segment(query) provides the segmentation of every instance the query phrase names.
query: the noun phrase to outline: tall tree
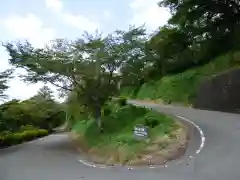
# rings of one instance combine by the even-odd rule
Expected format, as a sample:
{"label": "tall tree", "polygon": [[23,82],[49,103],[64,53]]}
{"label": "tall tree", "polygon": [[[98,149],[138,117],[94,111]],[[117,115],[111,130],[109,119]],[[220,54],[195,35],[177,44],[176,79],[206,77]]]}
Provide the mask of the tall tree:
{"label": "tall tree", "polygon": [[138,27],[132,26],[131,25],[128,31],[117,31],[123,38],[122,42],[119,46],[123,49],[122,56],[122,65],[120,69],[121,77],[121,82],[122,86],[128,85],[133,86],[138,86],[145,82],[148,78],[148,73],[150,68],[151,69],[152,67],[152,63],[150,58],[149,60],[149,56],[147,56],[148,52],[148,48],[146,48],[146,42],[147,42],[149,38],[146,32],[146,28],[143,26]]}
{"label": "tall tree", "polygon": [[2,72],[0,72],[0,100],[3,100],[7,98],[7,95],[3,93],[10,87],[7,85],[8,80],[13,77],[11,76],[13,72],[13,71],[14,70],[10,69]]}
{"label": "tall tree", "polygon": [[53,101],[45,100],[42,98],[37,98],[33,97],[24,101],[14,100],[12,100],[0,105],[0,133],[3,131],[9,131],[13,132],[20,131],[23,125],[24,126],[30,126],[28,125],[38,128],[42,128],[50,130],[55,127],[59,126],[63,121],[65,117],[64,114],[64,110],[60,104]]}
{"label": "tall tree", "polygon": [[190,52],[191,39],[188,35],[178,28],[169,26],[164,26],[153,36],[152,37],[148,43],[148,48],[150,48],[153,56],[154,56],[156,68],[158,69],[159,75],[163,76],[170,71],[173,71],[184,66],[185,64],[191,62],[189,61],[193,61],[193,58],[189,52]]}
{"label": "tall tree", "polygon": [[44,85],[43,87],[39,89],[37,96],[40,96],[41,97],[45,100],[53,100],[53,92],[48,86]]}
{"label": "tall tree", "polygon": [[[175,0],[164,0],[159,3],[160,7],[161,6],[170,8],[173,16],[169,21],[170,24],[180,27],[183,31],[191,35],[195,43],[199,43],[203,41],[210,40],[214,43],[210,43],[208,49],[212,49],[208,53],[210,54],[222,52],[229,49],[234,48],[232,45],[232,41],[235,41],[236,34],[239,30],[240,22],[240,6],[239,1],[233,0],[201,0],[203,1],[195,0],[181,0],[183,1]],[[209,47],[214,44],[214,47],[209,48]],[[225,44],[227,46],[221,46],[221,44]],[[231,35],[235,34],[235,36]]]}
{"label": "tall tree", "polygon": [[26,69],[29,74],[22,76],[23,80],[34,83],[41,81],[51,83],[56,86],[65,91],[74,91],[77,95],[79,102],[87,107],[94,115],[99,128],[101,128],[101,108],[108,99],[116,93],[118,89],[117,86],[120,79],[119,69],[121,69],[129,58],[130,57],[136,57],[138,53],[136,46],[136,39],[140,31],[132,29],[129,33],[118,31],[105,37],[97,33],[94,36],[86,33],[83,38],[71,41],[60,39],[55,40],[52,44],[47,46],[44,48],[35,48],[28,42],[23,44],[19,43],[13,44],[8,43],[4,45],[9,53],[11,58],[10,61],[12,65]]}

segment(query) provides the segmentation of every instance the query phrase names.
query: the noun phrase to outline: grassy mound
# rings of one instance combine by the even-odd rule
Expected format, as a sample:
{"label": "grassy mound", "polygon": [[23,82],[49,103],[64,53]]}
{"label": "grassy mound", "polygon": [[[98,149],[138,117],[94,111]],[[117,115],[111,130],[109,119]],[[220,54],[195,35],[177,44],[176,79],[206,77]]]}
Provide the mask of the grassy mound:
{"label": "grassy mound", "polygon": [[240,52],[236,52],[234,53],[230,53],[223,55],[219,57],[207,64],[203,66],[187,70],[185,72],[173,75],[166,76],[159,80],[146,83],[140,87],[139,91],[134,95],[133,95],[137,88],[129,87],[122,89],[122,95],[132,98],[139,99],[160,99],[164,102],[179,102],[187,105],[192,103],[196,95],[197,90],[202,82],[208,79],[210,79],[220,74],[240,67]]}
{"label": "grassy mound", "polygon": [[[89,154],[92,160],[97,163],[112,164],[118,163],[121,164],[147,164],[148,162],[147,158],[149,155],[161,158],[157,163],[162,163],[172,155],[168,154],[169,149],[166,149],[171,145],[175,144],[174,148],[171,146],[172,150],[176,150],[178,146],[182,145],[177,137],[182,137],[181,141],[185,143],[185,133],[181,125],[176,123],[172,118],[156,112],[149,111],[143,108],[136,107],[129,105],[121,106],[111,103],[109,105],[108,114],[103,117],[104,132],[100,134],[96,124],[93,119],[88,119],[79,121],[73,126],[72,131],[78,134],[77,140],[79,145],[82,150]],[[138,124],[142,124],[149,127],[149,138],[142,140],[137,140],[133,134],[133,127]]]}

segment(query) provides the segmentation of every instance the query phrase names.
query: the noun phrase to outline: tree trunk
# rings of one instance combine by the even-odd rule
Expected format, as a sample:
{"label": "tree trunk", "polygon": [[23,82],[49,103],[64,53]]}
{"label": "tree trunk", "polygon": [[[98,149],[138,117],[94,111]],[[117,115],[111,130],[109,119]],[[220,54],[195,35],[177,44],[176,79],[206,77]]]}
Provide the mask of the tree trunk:
{"label": "tree trunk", "polygon": [[99,129],[100,132],[103,132],[103,130],[101,118],[101,107],[100,106],[96,106],[95,111],[95,120]]}

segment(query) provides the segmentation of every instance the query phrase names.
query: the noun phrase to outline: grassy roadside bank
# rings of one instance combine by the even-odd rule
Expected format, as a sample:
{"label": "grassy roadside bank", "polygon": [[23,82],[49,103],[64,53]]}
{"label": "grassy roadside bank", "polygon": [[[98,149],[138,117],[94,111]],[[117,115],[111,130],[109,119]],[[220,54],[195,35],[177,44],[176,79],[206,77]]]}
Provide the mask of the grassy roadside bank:
{"label": "grassy roadside bank", "polygon": [[[188,128],[183,124],[177,121],[172,118],[159,113],[147,110],[143,108],[137,107],[130,105],[120,106],[112,102],[108,106],[110,107],[107,115],[103,117],[104,132],[100,134],[93,119],[84,119],[77,122],[72,129],[71,136],[79,148],[79,150],[87,154],[91,160],[96,163],[111,165],[115,164],[130,165],[150,165],[148,164],[157,165],[164,164],[164,162],[178,157],[184,154],[188,139],[187,132],[188,134]],[[149,127],[149,138],[140,141],[135,139],[133,132],[133,127],[138,124],[143,124]],[[152,160],[150,161],[149,156]]]}
{"label": "grassy roadside bank", "polygon": [[209,63],[202,66],[190,69],[182,73],[171,75],[166,76],[156,81],[152,81],[144,84],[138,89],[135,87],[127,87],[122,90],[122,96],[135,99],[150,100],[157,100],[161,103],[179,103],[183,105],[191,105],[195,99],[197,90],[203,81],[213,78],[218,75],[222,73],[236,69],[240,67],[240,52],[232,52],[218,57],[214,60]]}

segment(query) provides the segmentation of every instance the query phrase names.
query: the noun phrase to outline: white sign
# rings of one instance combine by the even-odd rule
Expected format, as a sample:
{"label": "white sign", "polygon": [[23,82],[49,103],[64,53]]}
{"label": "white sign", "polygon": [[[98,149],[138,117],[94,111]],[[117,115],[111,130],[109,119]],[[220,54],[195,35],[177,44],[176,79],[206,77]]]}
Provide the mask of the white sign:
{"label": "white sign", "polygon": [[147,138],[148,136],[148,127],[141,125],[136,125],[134,128],[134,135],[137,137],[143,138]]}

